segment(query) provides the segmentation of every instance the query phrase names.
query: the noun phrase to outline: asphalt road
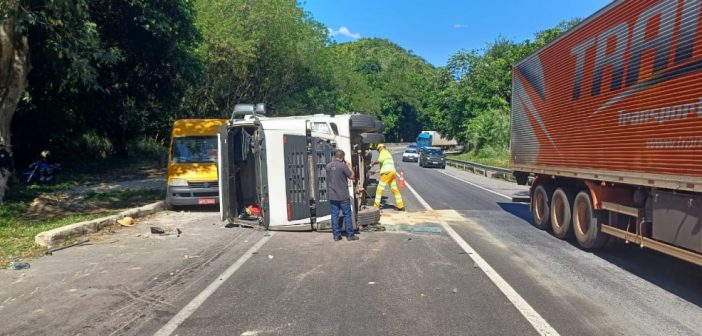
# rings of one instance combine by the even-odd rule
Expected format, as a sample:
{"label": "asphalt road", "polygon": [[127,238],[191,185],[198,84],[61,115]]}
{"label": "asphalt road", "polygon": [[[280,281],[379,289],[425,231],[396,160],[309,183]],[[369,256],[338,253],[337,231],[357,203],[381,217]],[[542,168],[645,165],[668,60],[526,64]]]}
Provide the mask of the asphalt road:
{"label": "asphalt road", "polygon": [[[224,229],[215,214],[206,212],[162,213],[140,221],[137,228],[122,229],[88,246],[73,248],[33,261],[29,271],[0,271],[0,312],[0,334],[149,335],[167,327],[176,335],[529,335],[538,333],[533,324],[494,281],[485,273],[494,272],[555,331],[562,335],[692,335],[702,333],[702,268],[633,245],[608,253],[589,253],[529,225],[528,205],[509,202],[509,195],[525,190],[519,186],[451,169],[426,169],[396,160],[397,167],[405,171],[406,179],[422,200],[403,188],[408,213],[400,215],[387,208],[383,220],[401,215],[385,232],[362,233],[359,241],[332,242],[331,233],[304,233],[274,232],[271,236],[248,229]],[[492,267],[487,271],[449,235],[443,225],[447,225]],[[182,237],[148,235],[148,226],[156,224],[168,228],[182,227]],[[426,213],[423,202],[438,212]]]}

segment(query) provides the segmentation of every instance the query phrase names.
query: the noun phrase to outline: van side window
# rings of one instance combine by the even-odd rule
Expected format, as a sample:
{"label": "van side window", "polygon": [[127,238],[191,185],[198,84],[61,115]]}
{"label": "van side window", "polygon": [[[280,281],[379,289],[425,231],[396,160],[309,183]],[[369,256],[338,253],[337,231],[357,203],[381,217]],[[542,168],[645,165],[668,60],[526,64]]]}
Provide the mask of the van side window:
{"label": "van side window", "polygon": [[335,135],[339,135],[338,128],[336,124],[337,123],[330,123],[331,128],[334,134]]}

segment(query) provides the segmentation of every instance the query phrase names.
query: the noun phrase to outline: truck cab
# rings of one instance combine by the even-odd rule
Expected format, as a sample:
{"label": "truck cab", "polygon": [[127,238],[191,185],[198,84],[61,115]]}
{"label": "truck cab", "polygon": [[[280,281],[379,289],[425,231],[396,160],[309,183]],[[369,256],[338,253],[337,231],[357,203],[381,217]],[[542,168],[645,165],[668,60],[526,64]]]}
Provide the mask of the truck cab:
{"label": "truck cab", "polygon": [[[220,210],[222,219],[236,224],[257,225],[273,230],[317,230],[331,227],[331,208],[327,192],[326,167],[333,157],[334,150],[341,149],[346,153],[346,161],[351,163],[357,179],[349,182],[349,190],[353,200],[354,226],[371,224],[380,218],[377,209],[367,209],[365,188],[367,184],[367,176],[370,165],[370,144],[383,142],[384,136],[377,132],[378,122],[372,117],[358,114],[333,116],[320,114],[316,115],[285,117],[264,117],[264,105],[251,105],[239,104],[231,120],[219,128],[218,144],[221,199]],[[372,215],[357,216],[362,212],[377,212],[377,218]],[[261,209],[253,217],[247,209]]]}
{"label": "truck cab", "polygon": [[217,135],[219,127],[228,121],[225,119],[183,119],[174,121],[168,155],[167,172],[167,187],[166,202],[169,207],[192,205],[212,205],[218,203],[219,196],[217,162]]}

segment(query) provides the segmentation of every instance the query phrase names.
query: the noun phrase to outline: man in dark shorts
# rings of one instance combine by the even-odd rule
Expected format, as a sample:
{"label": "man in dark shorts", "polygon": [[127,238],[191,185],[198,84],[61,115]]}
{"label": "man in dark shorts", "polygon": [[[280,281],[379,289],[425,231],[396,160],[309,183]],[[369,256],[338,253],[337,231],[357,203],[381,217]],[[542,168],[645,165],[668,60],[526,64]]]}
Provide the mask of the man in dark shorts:
{"label": "man in dark shorts", "polygon": [[331,216],[333,237],[335,241],[341,240],[341,232],[339,220],[339,212],[343,210],[345,228],[348,241],[360,239],[356,236],[355,237],[352,223],[351,204],[348,181],[354,179],[354,174],[344,159],[345,153],[341,150],[336,150],[334,159],[327,166],[327,177],[329,196],[331,207]]}

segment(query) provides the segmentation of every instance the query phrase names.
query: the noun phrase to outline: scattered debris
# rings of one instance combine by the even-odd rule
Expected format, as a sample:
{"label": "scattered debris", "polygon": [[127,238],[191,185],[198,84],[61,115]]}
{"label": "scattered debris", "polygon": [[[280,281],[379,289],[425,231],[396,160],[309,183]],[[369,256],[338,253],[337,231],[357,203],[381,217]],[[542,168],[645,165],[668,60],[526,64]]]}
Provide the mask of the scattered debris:
{"label": "scattered debris", "polygon": [[455,294],[456,294],[458,290],[456,289],[458,288],[453,288],[452,292]]}
{"label": "scattered debris", "polygon": [[411,236],[410,238],[406,239],[409,241],[412,240]]}
{"label": "scattered debris", "polygon": [[272,235],[268,232],[265,232],[263,236],[265,237],[269,237]]}
{"label": "scattered debris", "polygon": [[426,295],[422,293],[420,295],[421,297],[425,297]]}
{"label": "scattered debris", "polygon": [[201,256],[194,256],[188,255],[184,255],[185,260],[186,259],[198,258]]}
{"label": "scattered debris", "polygon": [[118,222],[121,226],[128,227],[133,227],[135,226],[134,219],[131,217],[128,216],[121,219],[117,220],[117,224]]}
{"label": "scattered debris", "polygon": [[150,229],[151,233],[154,234],[164,234],[165,232],[165,230],[157,226],[151,226]]}
{"label": "scattered debris", "polygon": [[369,285],[374,285],[377,283],[375,282],[368,282]]}
{"label": "scattered debris", "polygon": [[91,244],[89,242],[89,240],[81,240],[83,241],[76,242],[72,244],[67,245],[55,248],[48,249],[45,253],[47,255],[52,255],[53,253],[54,252],[68,248],[75,246],[82,246],[87,244]]}
{"label": "scattered debris", "polygon": [[25,262],[12,262],[10,266],[11,269],[15,270],[19,270],[28,269],[31,267],[29,263]]}
{"label": "scattered debris", "polygon": [[476,263],[474,263],[473,266],[473,268],[479,268],[479,265]]}
{"label": "scattered debris", "polygon": [[273,259],[275,257],[272,255],[268,255],[269,260],[270,259]]}

